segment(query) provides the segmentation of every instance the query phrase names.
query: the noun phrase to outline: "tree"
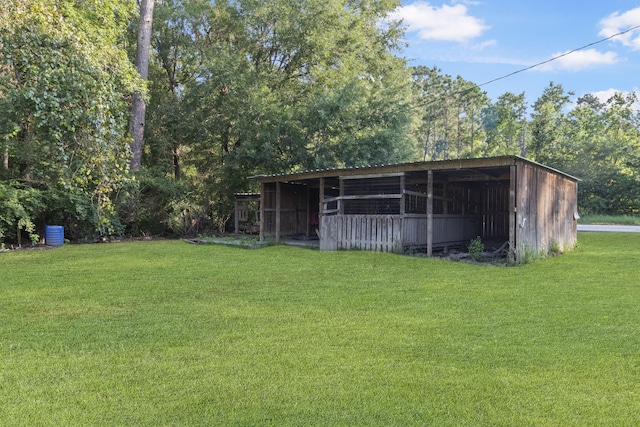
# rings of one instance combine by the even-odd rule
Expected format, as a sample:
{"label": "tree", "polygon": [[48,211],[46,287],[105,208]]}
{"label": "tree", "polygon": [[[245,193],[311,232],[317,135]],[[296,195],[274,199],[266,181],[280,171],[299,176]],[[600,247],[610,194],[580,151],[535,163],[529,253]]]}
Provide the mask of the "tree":
{"label": "tree", "polygon": [[[418,128],[414,131],[419,139],[424,141],[423,159],[435,160],[439,158],[446,159],[452,157],[463,158],[478,154],[478,147],[476,143],[479,136],[481,112],[488,103],[488,99],[478,86],[463,79],[459,76],[454,80],[448,75],[442,75],[441,70],[436,67],[430,69],[423,66],[413,68],[413,87],[416,106],[419,116]],[[451,144],[456,148],[452,155]]]}
{"label": "tree", "polygon": [[331,1],[303,0],[292,2],[282,0],[222,2],[174,1],[159,3],[154,24],[153,52],[155,59],[149,72],[159,80],[152,82],[150,108],[155,112],[148,121],[149,152],[163,165],[158,169],[168,172],[170,163],[180,165],[180,179],[190,180],[197,192],[211,200],[212,218],[223,218],[234,192],[248,189],[251,184],[245,177],[258,173],[280,173],[294,170],[395,162],[414,157],[415,152],[406,130],[411,120],[410,78],[404,61],[392,53],[398,48],[401,32],[396,23],[380,24],[383,17],[397,5],[397,1]]}
{"label": "tree", "polygon": [[604,103],[590,93],[578,99],[575,108],[568,112],[563,135],[556,145],[557,150],[554,166],[582,179],[579,188],[580,209],[589,213],[622,214],[636,214],[640,207],[640,178],[637,174],[640,143],[640,135],[638,115],[634,108],[636,98],[634,94],[625,95],[616,93]]}
{"label": "tree", "polygon": [[494,119],[487,122],[487,155],[526,155],[526,129],[527,125],[526,116],[527,106],[524,92],[518,95],[508,92],[498,97],[493,107]]}
{"label": "tree", "polygon": [[[137,44],[135,65],[143,80],[148,79],[149,57],[149,51],[151,40],[152,24],[153,18],[154,0],[141,0],[140,5],[140,18]],[[140,169],[142,154],[145,125],[146,107],[146,103],[141,93],[134,92],[132,96],[132,114],[130,130],[133,140],[131,144],[132,158],[131,157],[130,169],[134,171]]]}
{"label": "tree", "polygon": [[542,95],[537,99],[533,106],[534,112],[532,113],[531,132],[531,145],[528,151],[533,159],[537,161],[551,166],[558,167],[561,163],[561,158],[560,143],[563,137],[566,123],[563,109],[567,106],[570,101],[571,92],[566,93],[562,85],[550,82],[549,86],[545,88]]}
{"label": "tree", "polygon": [[108,234],[117,222],[112,198],[124,178],[128,156],[127,115],[127,94],[142,88],[120,42],[126,30],[126,21],[133,11],[134,2],[124,0],[87,0],[82,5],[70,0],[35,0],[17,4],[0,23],[0,139],[4,146],[3,175],[12,188],[27,191],[31,188],[39,189],[47,200],[45,211],[32,211],[32,219],[66,221],[75,225],[71,231],[83,236],[94,232]]}

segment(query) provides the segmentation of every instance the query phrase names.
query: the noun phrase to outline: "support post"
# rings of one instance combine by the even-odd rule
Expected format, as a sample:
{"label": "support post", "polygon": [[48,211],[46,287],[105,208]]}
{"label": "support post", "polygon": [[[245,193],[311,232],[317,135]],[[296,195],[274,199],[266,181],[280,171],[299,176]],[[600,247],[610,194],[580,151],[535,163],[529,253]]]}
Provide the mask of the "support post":
{"label": "support post", "polygon": [[337,205],[339,215],[343,215],[344,213],[344,199],[343,201],[344,193],[344,179],[340,178],[339,183],[339,195],[340,197],[337,202],[338,206]]}
{"label": "support post", "polygon": [[403,219],[406,211],[406,201],[405,197],[406,197],[405,193],[406,187],[406,178],[405,174],[402,174],[400,178],[400,192],[401,196],[400,201],[400,214]]}
{"label": "support post", "polygon": [[236,196],[234,199],[234,225],[235,235],[239,234],[239,203]]}
{"label": "support post", "polygon": [[431,257],[433,249],[433,171],[428,169],[427,196],[427,257]]}
{"label": "support post", "polygon": [[260,200],[259,211],[260,212],[258,220],[259,220],[259,229],[260,243],[264,242],[265,212],[265,183],[261,182]]}
{"label": "support post", "polygon": [[323,231],[322,226],[323,222],[324,202],[325,180],[324,178],[319,178],[319,194],[318,199],[319,197],[318,216],[318,227],[316,232],[320,241],[320,247],[322,247],[323,239]]}
{"label": "support post", "polygon": [[320,220],[323,214],[324,208],[324,199],[325,179],[320,177],[319,182],[319,211],[318,209],[319,216],[319,220]]}
{"label": "support post", "polygon": [[309,237],[310,233],[311,208],[310,199],[310,190],[309,186],[306,186],[306,204],[305,202],[306,208],[306,224],[305,228],[306,232],[305,236]]}
{"label": "support post", "polygon": [[280,242],[281,222],[281,183],[276,181],[276,227],[275,236],[276,242]]}
{"label": "support post", "polygon": [[517,165],[511,165],[510,168],[509,201],[509,252],[508,256],[510,261],[515,261],[516,253],[516,244],[518,231],[517,228],[517,200],[516,196],[517,190]]}

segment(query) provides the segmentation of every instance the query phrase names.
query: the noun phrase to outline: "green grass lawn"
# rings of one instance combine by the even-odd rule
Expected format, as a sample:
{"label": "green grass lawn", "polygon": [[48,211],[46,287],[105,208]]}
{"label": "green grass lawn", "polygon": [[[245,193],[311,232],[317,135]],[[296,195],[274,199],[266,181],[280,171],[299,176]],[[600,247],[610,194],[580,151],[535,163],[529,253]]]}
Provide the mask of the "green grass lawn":
{"label": "green grass lawn", "polygon": [[494,267],[369,252],[323,252],[280,246],[251,250],[215,245],[192,245],[179,241],[167,241],[65,246],[56,249],[0,253],[0,425],[111,426],[119,425],[320,426],[405,426],[636,425],[640,416],[640,234],[581,233],[577,250],[520,267]]}

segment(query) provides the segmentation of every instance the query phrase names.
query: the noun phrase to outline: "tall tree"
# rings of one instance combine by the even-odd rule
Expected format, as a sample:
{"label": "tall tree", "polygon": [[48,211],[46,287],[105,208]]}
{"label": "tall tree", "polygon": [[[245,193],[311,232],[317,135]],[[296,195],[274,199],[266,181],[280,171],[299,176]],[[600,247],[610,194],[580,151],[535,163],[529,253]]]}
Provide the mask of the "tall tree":
{"label": "tall tree", "polygon": [[481,112],[488,103],[488,99],[478,86],[465,80],[459,76],[454,80],[448,75],[443,75],[438,67],[430,68],[421,66],[413,68],[413,88],[418,119],[417,129],[413,130],[417,138],[424,142],[423,159],[435,160],[453,157],[458,158],[470,157],[478,153],[478,147],[476,143],[479,136]]}
{"label": "tall tree", "polygon": [[81,5],[73,0],[34,0],[27,2],[18,2],[16,8],[4,12],[9,19],[0,20],[0,136],[3,142],[5,178],[19,183],[20,188],[28,187],[42,190],[50,202],[38,215],[73,222],[78,233],[93,232],[108,233],[116,219],[112,199],[125,176],[128,148],[126,125],[128,121],[127,96],[142,87],[122,46],[127,20],[133,11],[134,3],[128,0],[87,0]]}
{"label": "tall tree", "polygon": [[[140,16],[135,63],[142,80],[148,79],[149,59],[149,52],[151,40],[154,4],[155,0],[140,0]],[[146,102],[141,93],[133,92],[132,103],[132,114],[130,130],[133,140],[131,144],[132,158],[131,157],[130,169],[134,171],[140,169],[142,156],[146,113]]]}
{"label": "tall tree", "polygon": [[[184,179],[191,179],[195,187],[207,186],[206,192],[220,213],[234,192],[247,188],[246,176],[251,174],[401,161],[416,156],[406,130],[411,120],[410,79],[405,62],[394,54],[400,46],[401,31],[397,23],[381,24],[383,18],[399,4],[397,0],[371,1],[268,0],[264,1],[205,2],[197,0],[173,0],[159,5],[154,27],[153,51],[159,68],[150,67],[152,73],[162,71],[162,85],[153,84],[151,106],[155,114],[149,120],[154,141],[162,139],[165,152],[150,150],[168,160],[170,149],[178,154]],[[175,94],[168,93],[175,86]]]}
{"label": "tall tree", "polygon": [[531,157],[535,160],[556,167],[561,164],[561,153],[560,146],[565,130],[566,120],[564,109],[570,102],[570,97],[574,93],[565,91],[562,85],[551,82],[545,89],[542,94],[536,101],[533,106],[534,112],[532,113],[531,132],[531,145],[528,151]]}
{"label": "tall tree", "polygon": [[526,116],[527,106],[524,92],[518,95],[508,92],[498,97],[493,107],[495,115],[494,119],[487,123],[487,155],[513,155],[515,154],[524,156],[526,153]]}

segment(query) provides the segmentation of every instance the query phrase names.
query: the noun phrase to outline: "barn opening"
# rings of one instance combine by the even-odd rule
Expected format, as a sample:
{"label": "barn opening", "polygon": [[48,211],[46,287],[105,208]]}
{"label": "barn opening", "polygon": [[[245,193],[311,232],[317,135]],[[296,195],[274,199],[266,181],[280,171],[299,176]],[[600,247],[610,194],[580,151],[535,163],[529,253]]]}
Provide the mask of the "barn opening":
{"label": "barn opening", "polygon": [[517,257],[519,249],[543,250],[553,244],[568,247],[575,245],[576,225],[574,217],[577,206],[577,179],[547,167],[516,156],[495,158],[413,163],[363,168],[341,169],[255,177],[260,180],[260,234],[262,238],[272,237],[277,240],[294,238],[317,239],[321,250],[356,249],[396,252],[423,251],[430,256],[435,252],[466,245],[476,237],[496,245],[507,243],[513,256]]}

